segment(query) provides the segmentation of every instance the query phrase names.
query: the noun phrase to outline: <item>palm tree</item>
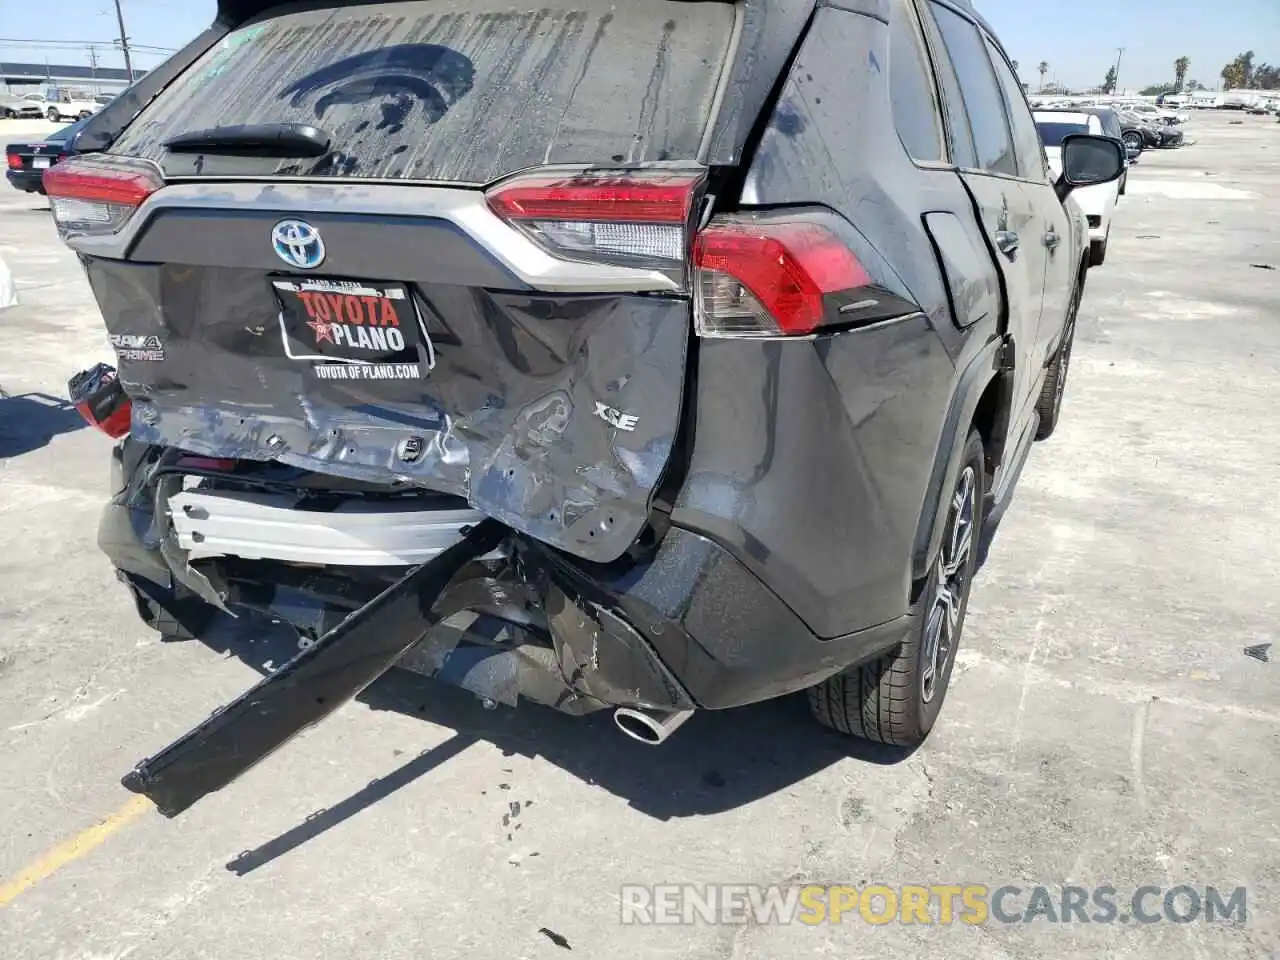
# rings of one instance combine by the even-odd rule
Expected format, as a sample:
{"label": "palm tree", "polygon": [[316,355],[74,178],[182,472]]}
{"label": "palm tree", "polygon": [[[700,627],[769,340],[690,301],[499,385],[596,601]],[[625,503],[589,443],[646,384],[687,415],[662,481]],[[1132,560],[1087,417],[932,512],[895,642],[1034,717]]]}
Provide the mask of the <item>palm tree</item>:
{"label": "palm tree", "polygon": [[1050,69],[1049,63],[1042,60],[1037,68],[1041,78],[1040,89],[1042,93],[1045,86],[1045,77]]}
{"label": "palm tree", "polygon": [[1187,56],[1181,56],[1175,62],[1175,92],[1181,93],[1184,87],[1187,73],[1191,62]]}

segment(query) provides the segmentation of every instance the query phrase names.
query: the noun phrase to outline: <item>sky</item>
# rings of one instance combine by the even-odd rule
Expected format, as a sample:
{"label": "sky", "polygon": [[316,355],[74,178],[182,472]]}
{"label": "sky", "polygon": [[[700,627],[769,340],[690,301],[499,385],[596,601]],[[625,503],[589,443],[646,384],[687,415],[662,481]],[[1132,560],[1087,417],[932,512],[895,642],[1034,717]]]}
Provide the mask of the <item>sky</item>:
{"label": "sky", "polygon": [[[1120,46],[1125,48],[1120,67],[1120,86],[1131,89],[1174,80],[1173,61],[1184,54],[1192,60],[1189,77],[1215,89],[1222,67],[1244,49],[1254,49],[1257,62],[1280,63],[1280,0],[975,0],[978,9],[992,25],[1014,60],[1020,61],[1022,79],[1037,90],[1040,79],[1036,67],[1042,60],[1051,64],[1047,78],[1077,89],[1100,85]],[[119,51],[109,45],[118,33],[112,0],[56,0],[52,17],[49,4],[24,0],[0,0],[0,60],[89,63],[87,50],[80,46],[29,46],[12,44],[14,39],[100,43],[97,55],[101,66],[123,66]],[[162,48],[177,48],[213,20],[214,0],[121,0],[132,43]],[[134,65],[145,69],[163,60],[164,53],[139,50]]]}

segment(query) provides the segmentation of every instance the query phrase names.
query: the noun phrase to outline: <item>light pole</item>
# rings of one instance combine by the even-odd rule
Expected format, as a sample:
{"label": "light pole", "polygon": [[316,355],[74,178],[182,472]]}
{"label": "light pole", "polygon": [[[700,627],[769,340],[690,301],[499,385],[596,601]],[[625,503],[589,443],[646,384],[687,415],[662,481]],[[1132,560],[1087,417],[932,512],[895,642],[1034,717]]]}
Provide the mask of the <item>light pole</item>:
{"label": "light pole", "polygon": [[115,6],[120,34],[120,41],[127,75],[129,83],[132,84],[134,77],[128,40],[121,5],[121,0],[115,0]]}
{"label": "light pole", "polygon": [[1118,48],[1118,56],[1116,61],[1114,86],[1113,93],[1118,95],[1121,90],[1119,81],[1120,75],[1120,68],[1125,48]]}

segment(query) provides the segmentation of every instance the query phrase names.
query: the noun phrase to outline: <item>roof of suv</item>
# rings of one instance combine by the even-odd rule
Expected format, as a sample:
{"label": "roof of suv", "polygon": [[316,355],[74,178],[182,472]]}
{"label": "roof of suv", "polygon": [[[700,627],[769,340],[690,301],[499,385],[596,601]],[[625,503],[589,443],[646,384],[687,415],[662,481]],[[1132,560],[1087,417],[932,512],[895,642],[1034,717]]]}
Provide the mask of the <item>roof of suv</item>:
{"label": "roof of suv", "polygon": [[1090,114],[1082,111],[1046,111],[1038,110],[1034,112],[1034,117],[1037,122],[1049,122],[1074,123],[1088,126]]}

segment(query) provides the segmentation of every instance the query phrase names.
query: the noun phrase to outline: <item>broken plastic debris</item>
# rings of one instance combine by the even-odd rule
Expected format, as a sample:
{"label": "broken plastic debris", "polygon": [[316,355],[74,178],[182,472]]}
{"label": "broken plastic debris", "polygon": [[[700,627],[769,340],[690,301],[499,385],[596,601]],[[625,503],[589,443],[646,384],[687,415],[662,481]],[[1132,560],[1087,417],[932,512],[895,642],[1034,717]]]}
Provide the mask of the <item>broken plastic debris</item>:
{"label": "broken plastic debris", "polygon": [[538,932],[546,937],[557,946],[567,950],[572,950],[568,940],[563,936],[547,928],[539,928]]}

